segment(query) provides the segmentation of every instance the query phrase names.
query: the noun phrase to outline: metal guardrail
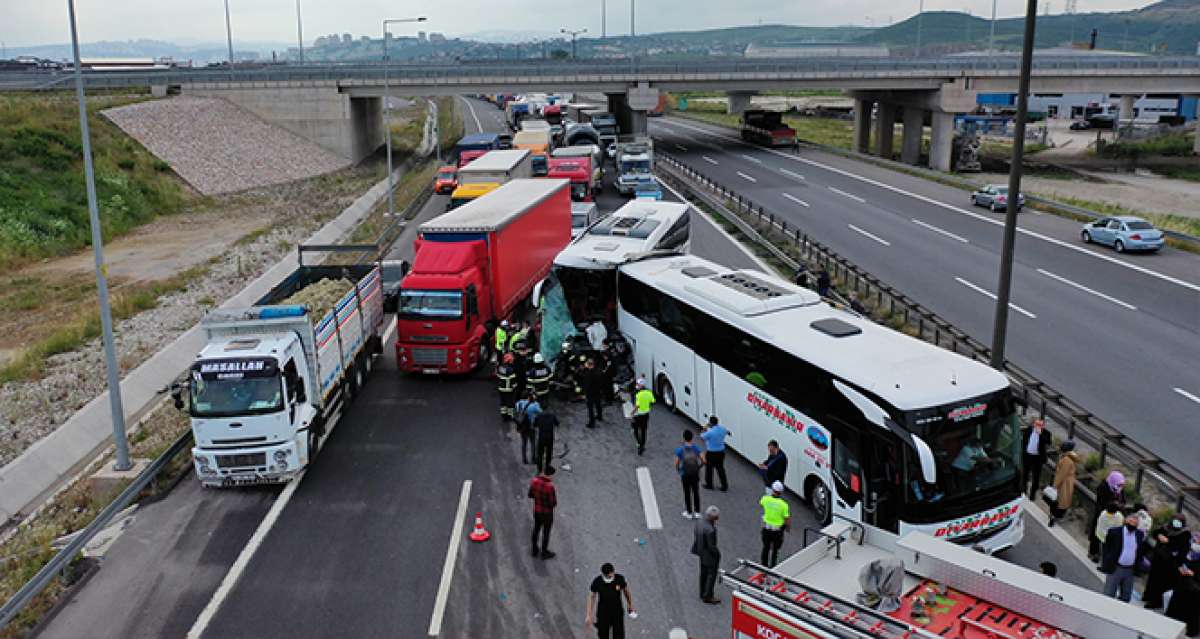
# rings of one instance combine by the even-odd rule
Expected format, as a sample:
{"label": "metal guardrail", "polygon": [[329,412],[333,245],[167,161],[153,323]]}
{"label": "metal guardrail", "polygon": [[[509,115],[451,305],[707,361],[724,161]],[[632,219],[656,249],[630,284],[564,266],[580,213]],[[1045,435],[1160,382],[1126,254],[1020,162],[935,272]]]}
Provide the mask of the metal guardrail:
{"label": "metal guardrail", "polygon": [[[445,81],[481,76],[492,78],[502,69],[506,76],[561,79],[570,75],[588,75],[607,81],[631,74],[639,76],[705,74],[853,74],[857,77],[956,77],[966,73],[989,76],[1016,76],[1020,62],[1014,55],[976,58],[828,58],[737,60],[709,59],[666,63],[647,59],[565,61],[561,62],[508,60],[435,63],[398,63],[370,62],[258,66],[254,68],[176,68],[152,71],[86,71],[83,76],[87,88],[131,86],[168,85],[201,82],[262,82],[285,81],[382,80],[385,65],[393,81],[418,80]],[[1079,56],[1040,56],[1033,61],[1034,73],[1095,71],[1100,72],[1130,72],[1134,74],[1185,75],[1200,74],[1200,57],[1159,57],[1131,58],[1123,56],[1083,55]],[[26,71],[0,74],[0,88],[56,89],[71,79],[68,71]]]}
{"label": "metal guardrail", "polygon": [[[866,299],[874,301],[877,308],[887,310],[893,317],[900,316],[905,326],[915,327],[920,338],[986,364],[990,361],[990,348],[894,288],[854,264],[786,220],[665,152],[658,152],[660,174],[668,183],[714,207],[751,239],[776,256],[785,254],[784,264],[794,269],[800,264],[741,216],[756,218],[759,226],[782,235],[801,259],[820,264]],[[1178,510],[1194,518],[1200,516],[1200,486],[1195,479],[1013,363],[1006,360],[1004,370],[1026,411],[1034,410],[1057,437],[1076,440],[1098,454],[1101,468],[1115,462],[1128,469],[1134,476],[1134,490],[1140,494],[1149,481],[1154,483],[1159,493]],[[1084,491],[1081,497],[1089,495],[1093,486],[1083,485]]]}
{"label": "metal guardrail", "polygon": [[0,608],[0,630],[6,627],[26,605],[66,568],[75,557],[94,536],[106,527],[115,515],[123,510],[170,462],[174,457],[187,449],[192,440],[192,433],[190,428],[145,469],[107,506],[78,534],[48,562]]}

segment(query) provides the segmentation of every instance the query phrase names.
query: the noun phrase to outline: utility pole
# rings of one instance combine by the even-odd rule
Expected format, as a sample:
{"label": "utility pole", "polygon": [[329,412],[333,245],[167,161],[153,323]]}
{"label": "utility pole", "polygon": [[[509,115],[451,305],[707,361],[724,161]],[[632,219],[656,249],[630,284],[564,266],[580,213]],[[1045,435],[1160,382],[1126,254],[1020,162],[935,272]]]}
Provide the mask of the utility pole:
{"label": "utility pole", "polygon": [[992,7],[988,53],[994,51],[997,4],[997,0],[992,0]]}
{"label": "utility pole", "polygon": [[422,22],[427,19],[423,16],[416,18],[394,19],[383,19],[383,44],[384,82],[383,101],[386,151],[388,192],[388,210],[386,216],[390,217],[394,216],[394,173],[392,157],[392,150],[390,122],[389,93],[390,88],[388,70],[390,63],[387,52],[388,36],[388,24],[400,23]]}
{"label": "utility pole", "polygon": [[995,314],[991,358],[991,366],[1002,371],[1004,367],[1007,325],[1014,255],[1015,237],[1021,185],[1023,151],[1026,125],[1028,114],[1028,99],[1037,12],[1037,0],[1027,0],[1025,23],[1017,99],[1017,108],[1005,220]]}
{"label": "utility pole", "polygon": [[234,64],[234,56],[232,43],[231,28],[229,4],[229,0],[224,0],[225,16],[226,20],[229,63],[231,70]]}
{"label": "utility pole", "polygon": [[636,35],[635,26],[635,0],[630,0],[630,35],[631,37]]}
{"label": "utility pole", "polygon": [[570,35],[572,48],[571,53],[572,60],[577,59],[576,54],[576,40],[577,36],[587,32],[586,28],[579,30],[570,30],[563,28],[559,31],[564,34]]}
{"label": "utility pole", "polygon": [[601,37],[602,39],[606,38],[606,0],[601,0]]}
{"label": "utility pole", "polygon": [[917,57],[921,56],[920,55],[922,44],[922,30],[923,8],[923,4],[924,0],[920,0],[919,5],[919,10],[917,18],[916,50]]}
{"label": "utility pole", "polygon": [[99,217],[90,136],[82,76],[80,49],[77,32],[74,0],[68,0],[68,4],[74,63],[75,86],[79,112],[87,198],[102,328],[102,339],[105,356],[110,408],[116,455],[115,470],[124,471],[132,467],[129,456],[128,442],[126,436],[118,366],[115,354],[110,303],[103,255],[101,227]]}
{"label": "utility pole", "polygon": [[296,0],[297,29],[298,33],[299,61],[302,65],[304,61],[304,53],[302,29],[301,12],[300,0]]}

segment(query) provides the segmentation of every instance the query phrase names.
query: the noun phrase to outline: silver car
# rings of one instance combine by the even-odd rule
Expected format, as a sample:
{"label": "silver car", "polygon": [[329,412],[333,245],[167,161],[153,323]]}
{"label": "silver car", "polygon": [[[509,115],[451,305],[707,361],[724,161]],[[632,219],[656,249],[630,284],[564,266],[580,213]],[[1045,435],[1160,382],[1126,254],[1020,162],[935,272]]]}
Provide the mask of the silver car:
{"label": "silver car", "polygon": [[[1008,200],[1008,186],[990,184],[985,186],[971,194],[971,201],[973,205],[989,207],[992,212],[1007,210]],[[1017,211],[1021,210],[1025,203],[1025,196],[1021,194],[1019,200]]]}
{"label": "silver car", "polygon": [[1165,241],[1163,233],[1144,219],[1132,216],[1116,216],[1103,218],[1086,224],[1081,231],[1081,239],[1086,243],[1094,242],[1114,247],[1117,252],[1134,251],[1156,251],[1162,248]]}

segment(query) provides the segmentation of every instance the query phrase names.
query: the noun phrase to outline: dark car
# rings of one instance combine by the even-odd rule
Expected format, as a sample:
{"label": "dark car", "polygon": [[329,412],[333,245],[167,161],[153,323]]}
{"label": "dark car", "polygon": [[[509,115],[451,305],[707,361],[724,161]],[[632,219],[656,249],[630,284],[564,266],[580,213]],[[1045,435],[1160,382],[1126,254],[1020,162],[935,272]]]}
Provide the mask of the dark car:
{"label": "dark car", "polygon": [[410,268],[406,260],[384,260],[381,266],[381,274],[383,297],[383,312],[392,313],[397,310],[401,281]]}
{"label": "dark car", "polygon": [[513,135],[506,133],[498,134],[499,145],[499,149],[505,150],[512,149],[512,141]]}
{"label": "dark car", "polygon": [[1070,130],[1080,131],[1081,130],[1087,130],[1091,128],[1091,126],[1088,121],[1084,120],[1078,120],[1071,123]]}

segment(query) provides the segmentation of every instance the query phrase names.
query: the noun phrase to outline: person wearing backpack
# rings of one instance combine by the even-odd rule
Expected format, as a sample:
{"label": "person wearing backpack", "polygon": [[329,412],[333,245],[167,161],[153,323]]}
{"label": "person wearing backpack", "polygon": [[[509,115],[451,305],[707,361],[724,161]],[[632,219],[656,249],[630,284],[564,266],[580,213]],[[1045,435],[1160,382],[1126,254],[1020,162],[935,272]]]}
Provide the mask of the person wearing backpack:
{"label": "person wearing backpack", "polygon": [[689,519],[700,519],[700,506],[699,492],[700,470],[702,465],[701,456],[701,450],[693,442],[693,434],[690,429],[683,431],[683,440],[680,446],[675,449],[675,466],[680,475],[685,503],[685,509],[682,513],[683,517]]}
{"label": "person wearing backpack", "polygon": [[542,410],[535,393],[531,390],[527,393],[527,397],[517,402],[515,409],[515,418],[518,432],[522,441],[522,463],[527,464],[534,463],[529,459],[536,454],[536,443],[534,437],[533,422]]}

